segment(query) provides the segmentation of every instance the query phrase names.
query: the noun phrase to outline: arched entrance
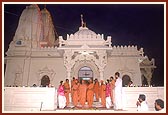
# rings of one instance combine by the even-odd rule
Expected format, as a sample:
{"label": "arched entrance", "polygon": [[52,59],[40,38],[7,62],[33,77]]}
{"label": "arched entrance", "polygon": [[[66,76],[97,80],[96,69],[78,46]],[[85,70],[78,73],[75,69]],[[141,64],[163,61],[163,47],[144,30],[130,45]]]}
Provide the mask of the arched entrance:
{"label": "arched entrance", "polygon": [[50,83],[50,78],[46,75],[44,75],[41,80],[41,86],[44,87],[48,86]]}
{"label": "arched entrance", "polygon": [[93,72],[91,68],[87,66],[83,66],[85,67],[81,67],[78,72],[78,78],[80,81],[81,84],[82,80],[85,80],[87,84],[89,80],[92,79],[93,81]]}
{"label": "arched entrance", "polygon": [[128,85],[130,81],[131,81],[131,79],[128,75],[124,75],[122,78],[122,83],[123,87],[129,86]]}

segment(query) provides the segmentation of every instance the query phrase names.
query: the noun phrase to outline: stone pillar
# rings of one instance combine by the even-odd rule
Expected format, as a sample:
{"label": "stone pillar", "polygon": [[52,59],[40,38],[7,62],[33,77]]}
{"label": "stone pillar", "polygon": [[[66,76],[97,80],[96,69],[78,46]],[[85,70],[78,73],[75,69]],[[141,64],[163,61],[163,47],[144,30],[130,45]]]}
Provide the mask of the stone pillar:
{"label": "stone pillar", "polygon": [[67,70],[67,79],[70,79],[71,71]]}
{"label": "stone pillar", "polygon": [[100,80],[104,80],[104,69],[103,68],[99,68],[100,78]]}
{"label": "stone pillar", "polygon": [[107,63],[107,55],[105,51],[103,50],[104,51],[100,50],[98,51],[96,51],[96,52],[99,57],[99,59],[94,58],[96,59],[94,61],[95,63],[99,69],[100,76],[100,80],[104,80],[104,69]]}

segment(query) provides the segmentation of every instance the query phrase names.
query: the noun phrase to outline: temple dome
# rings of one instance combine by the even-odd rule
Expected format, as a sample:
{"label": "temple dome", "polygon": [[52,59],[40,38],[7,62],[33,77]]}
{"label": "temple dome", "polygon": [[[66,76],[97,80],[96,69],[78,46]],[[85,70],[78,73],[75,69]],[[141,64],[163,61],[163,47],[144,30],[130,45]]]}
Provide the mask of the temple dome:
{"label": "temple dome", "polygon": [[79,31],[78,31],[73,35],[84,36],[82,35],[86,36],[90,35],[91,36],[97,36],[97,34],[93,31],[89,29],[86,27],[81,27],[80,26]]}

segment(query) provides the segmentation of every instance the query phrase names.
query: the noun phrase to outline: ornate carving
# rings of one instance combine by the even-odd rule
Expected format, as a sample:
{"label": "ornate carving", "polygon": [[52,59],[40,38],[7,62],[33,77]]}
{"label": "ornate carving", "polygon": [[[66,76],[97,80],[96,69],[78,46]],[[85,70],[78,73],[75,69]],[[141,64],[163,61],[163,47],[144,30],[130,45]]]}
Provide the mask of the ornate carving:
{"label": "ornate carving", "polygon": [[83,44],[81,47],[81,49],[89,49],[89,46],[87,44]]}
{"label": "ornate carving", "polygon": [[[103,50],[99,51],[94,51],[96,54],[96,56],[93,54],[95,53],[90,53],[90,51],[86,50],[85,52],[87,53],[79,53],[76,55],[75,52],[77,52],[77,51],[67,50],[65,50],[64,57],[64,64],[66,68],[68,73],[68,77],[70,77],[69,73],[70,73],[72,68],[78,60],[79,61],[84,61],[84,60],[88,61],[92,61],[96,64],[99,69],[99,71],[101,74],[102,77],[103,75],[104,67],[106,66],[107,62],[107,55],[106,51]],[[99,58],[96,57],[97,55]],[[80,51],[78,51],[78,52],[82,52]],[[76,56],[74,56],[75,54]]]}
{"label": "ornate carving", "polygon": [[130,77],[132,81],[134,81],[134,77],[133,76],[135,75],[135,71],[133,69],[129,69],[126,65],[124,67],[118,70],[121,74],[121,76],[125,75],[129,75],[129,77]]}
{"label": "ornate carving", "polygon": [[141,74],[144,75],[145,78],[147,79],[148,85],[151,85],[151,80],[153,72],[154,69],[152,68],[141,68]]}
{"label": "ornate carving", "polygon": [[144,75],[147,80],[149,86],[150,84],[151,86],[151,80],[154,69],[155,67],[156,69],[155,62],[155,61],[152,57],[151,62],[147,56],[146,56],[142,58],[140,62],[141,74]]}
{"label": "ornate carving", "polygon": [[141,56],[144,56],[144,53],[143,48],[140,48],[139,53]]}
{"label": "ornate carving", "polygon": [[15,76],[14,85],[17,86],[22,86],[22,68],[19,66],[17,66],[17,68],[15,72]]}
{"label": "ornate carving", "polygon": [[155,65],[155,61],[152,57],[151,62],[147,56],[144,57],[140,60],[142,60],[140,64],[140,66],[153,66],[154,69]]}
{"label": "ornate carving", "polygon": [[108,36],[107,39],[104,44],[107,45],[109,46],[107,47],[111,47],[111,43],[112,45],[111,40],[111,36]]}
{"label": "ornate carving", "polygon": [[62,39],[64,38],[61,36],[59,36],[59,47],[64,46],[62,45],[66,45],[66,41]]}
{"label": "ornate carving", "polygon": [[53,69],[49,69],[47,66],[45,67],[44,68],[39,70],[38,73],[39,76],[38,81],[41,81],[41,79],[44,75],[48,75],[50,79],[50,81],[52,81],[56,74],[54,70]]}

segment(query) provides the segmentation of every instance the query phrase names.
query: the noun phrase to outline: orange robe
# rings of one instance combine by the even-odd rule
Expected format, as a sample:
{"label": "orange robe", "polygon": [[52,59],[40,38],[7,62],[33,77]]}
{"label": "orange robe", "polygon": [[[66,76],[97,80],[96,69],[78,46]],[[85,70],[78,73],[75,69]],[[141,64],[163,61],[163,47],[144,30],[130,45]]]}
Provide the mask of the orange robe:
{"label": "orange robe", "polygon": [[100,87],[101,91],[101,103],[104,108],[106,105],[106,86],[107,85],[103,84],[100,86],[101,88]]}
{"label": "orange robe", "polygon": [[87,92],[87,99],[89,107],[92,107],[93,101],[94,90],[93,92],[94,85],[95,84],[91,83],[88,85]]}
{"label": "orange robe", "polygon": [[83,84],[80,84],[79,89],[79,99],[80,103],[82,106],[83,107],[84,107],[86,100],[86,95],[87,85]]}
{"label": "orange robe", "polygon": [[110,84],[111,88],[111,96],[110,94],[112,102],[113,104],[114,102],[114,96],[113,91],[115,87],[115,80],[112,80]]}
{"label": "orange robe", "polygon": [[73,92],[72,88],[75,83],[75,80],[72,80],[71,83],[71,98],[73,101]]}
{"label": "orange robe", "polygon": [[78,97],[79,99],[78,94],[78,88],[79,88],[78,84],[74,84],[72,88],[73,94],[73,98],[72,102],[73,100],[73,105],[76,106],[77,106],[78,102]]}
{"label": "orange robe", "polygon": [[64,85],[64,89],[66,100],[66,106],[70,105],[69,104],[69,99],[70,87],[69,83],[65,82]]}
{"label": "orange robe", "polygon": [[99,101],[99,82],[96,82],[94,85],[94,92],[96,97],[96,101]]}

